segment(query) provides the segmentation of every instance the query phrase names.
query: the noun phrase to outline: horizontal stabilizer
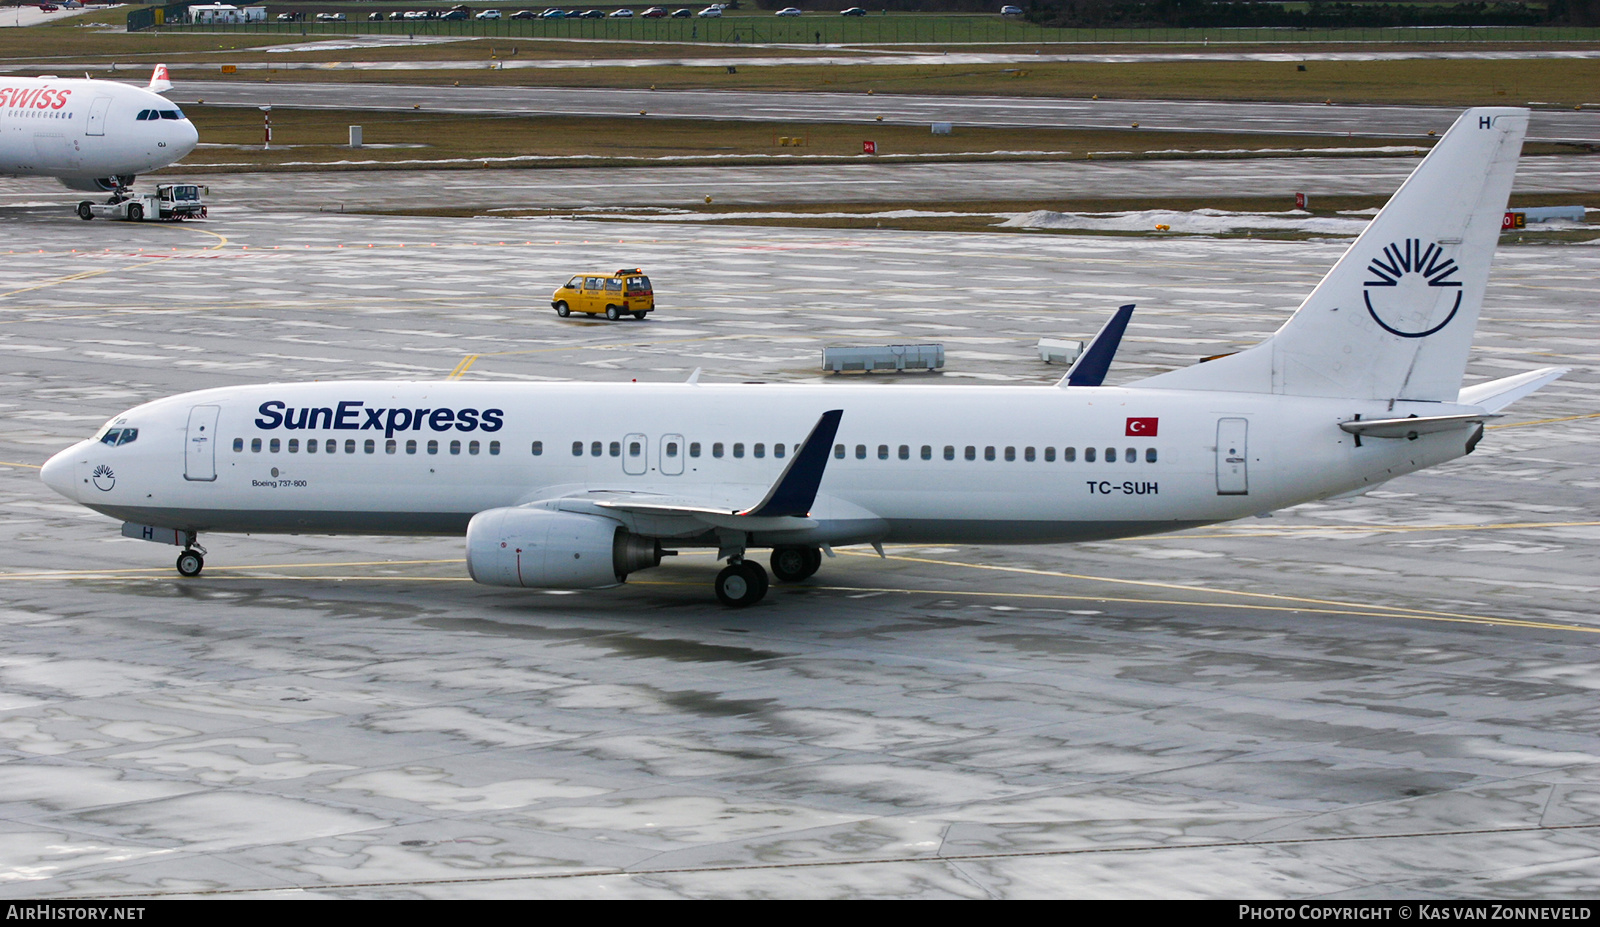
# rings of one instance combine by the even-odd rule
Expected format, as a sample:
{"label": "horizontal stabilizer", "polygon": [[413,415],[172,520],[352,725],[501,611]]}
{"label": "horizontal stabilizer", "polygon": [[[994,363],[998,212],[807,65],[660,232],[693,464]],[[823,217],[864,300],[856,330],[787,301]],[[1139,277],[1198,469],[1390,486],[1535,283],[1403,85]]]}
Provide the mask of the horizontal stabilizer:
{"label": "horizontal stabilizer", "polygon": [[1136,306],[1129,304],[1119,307],[1098,333],[1059,383],[1060,387],[1087,386],[1098,386],[1102,385]]}
{"label": "horizontal stabilizer", "polygon": [[1364,437],[1389,438],[1415,438],[1421,435],[1467,428],[1481,424],[1487,419],[1500,417],[1492,414],[1467,414],[1363,420],[1343,421],[1339,427],[1346,432]]}
{"label": "horizontal stabilizer", "polygon": [[1461,404],[1481,407],[1488,412],[1496,412],[1569,372],[1569,368],[1543,368],[1522,374],[1477,384],[1461,389],[1457,401]]}

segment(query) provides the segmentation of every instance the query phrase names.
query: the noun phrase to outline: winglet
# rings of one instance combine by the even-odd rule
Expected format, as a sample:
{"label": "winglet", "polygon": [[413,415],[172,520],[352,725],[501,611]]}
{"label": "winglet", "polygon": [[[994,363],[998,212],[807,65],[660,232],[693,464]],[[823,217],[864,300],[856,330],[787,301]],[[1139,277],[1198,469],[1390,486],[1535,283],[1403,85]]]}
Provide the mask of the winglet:
{"label": "winglet", "polygon": [[154,68],[151,79],[146,89],[156,93],[166,93],[172,89],[173,85],[169,78],[168,68],[165,64],[157,63]]}
{"label": "winglet", "polygon": [[687,384],[692,385],[697,385],[699,381],[702,371],[702,367],[696,367],[686,381]]}
{"label": "winglet", "polygon": [[777,480],[760,503],[739,515],[759,517],[807,516],[814,502],[842,415],[842,410],[832,410],[823,413],[815,427]]}
{"label": "winglet", "polygon": [[1100,386],[1103,382],[1134,310],[1134,304],[1120,306],[1057,385],[1063,388],[1077,386]]}

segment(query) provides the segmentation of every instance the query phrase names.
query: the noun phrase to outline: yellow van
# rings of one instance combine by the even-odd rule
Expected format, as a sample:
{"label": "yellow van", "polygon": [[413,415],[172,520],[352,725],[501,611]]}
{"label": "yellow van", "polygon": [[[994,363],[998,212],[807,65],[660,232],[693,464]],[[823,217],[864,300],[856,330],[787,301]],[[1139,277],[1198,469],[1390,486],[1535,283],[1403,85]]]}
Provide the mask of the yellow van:
{"label": "yellow van", "polygon": [[575,276],[552,294],[551,305],[559,316],[567,317],[574,312],[605,315],[609,320],[617,320],[624,314],[632,314],[635,319],[641,320],[654,309],[653,290],[649,278],[638,268],[617,270],[614,274],[584,274]]}

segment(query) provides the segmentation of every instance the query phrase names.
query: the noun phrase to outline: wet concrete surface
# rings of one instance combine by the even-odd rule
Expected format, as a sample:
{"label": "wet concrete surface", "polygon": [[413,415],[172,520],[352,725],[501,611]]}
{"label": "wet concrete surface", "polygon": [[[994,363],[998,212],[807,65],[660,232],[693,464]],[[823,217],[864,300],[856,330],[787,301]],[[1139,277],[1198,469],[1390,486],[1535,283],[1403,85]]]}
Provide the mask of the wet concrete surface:
{"label": "wet concrete surface", "polygon": [[[541,220],[396,218],[280,212],[223,202],[208,222],[177,226],[84,223],[53,207],[0,206],[13,240],[0,250],[0,818],[0,896],[15,897],[226,895],[364,897],[1577,897],[1600,877],[1596,456],[1596,247],[1508,240],[1497,258],[1468,380],[1558,364],[1574,373],[1512,407],[1472,455],[1366,495],[1168,536],[1068,547],[848,549],[811,578],[740,612],[715,604],[710,556],[686,555],[617,589],[555,595],[471,584],[458,539],[209,536],[206,573],[178,579],[171,549],[119,537],[116,523],[54,496],[34,467],[126,406],[186,390],[268,380],[449,376],[495,379],[681,380],[816,380],[822,344],[937,339],[947,346],[946,382],[1048,383],[1062,372],[1037,360],[1039,336],[1088,337],[1118,303],[1140,304],[1109,382],[1122,382],[1252,342],[1275,329],[1348,243],[734,228]],[[559,320],[546,297],[570,272],[641,265],[653,276],[663,308],[645,323]]]}

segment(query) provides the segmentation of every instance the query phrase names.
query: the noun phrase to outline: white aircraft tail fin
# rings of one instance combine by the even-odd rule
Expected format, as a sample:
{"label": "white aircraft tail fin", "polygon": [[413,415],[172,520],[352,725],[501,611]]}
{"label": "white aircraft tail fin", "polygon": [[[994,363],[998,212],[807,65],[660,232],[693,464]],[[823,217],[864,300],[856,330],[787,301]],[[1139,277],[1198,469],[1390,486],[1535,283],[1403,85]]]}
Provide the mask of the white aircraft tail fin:
{"label": "white aircraft tail fin", "polygon": [[156,93],[165,93],[171,90],[173,85],[169,78],[167,65],[158,63],[154,68],[151,79],[146,89]]}
{"label": "white aircraft tail fin", "polygon": [[1284,326],[1267,340],[1245,351],[1141,381],[1138,385],[1165,388],[1256,392],[1354,399],[1456,401],[1529,116],[1523,108],[1473,108],[1461,116]]}

